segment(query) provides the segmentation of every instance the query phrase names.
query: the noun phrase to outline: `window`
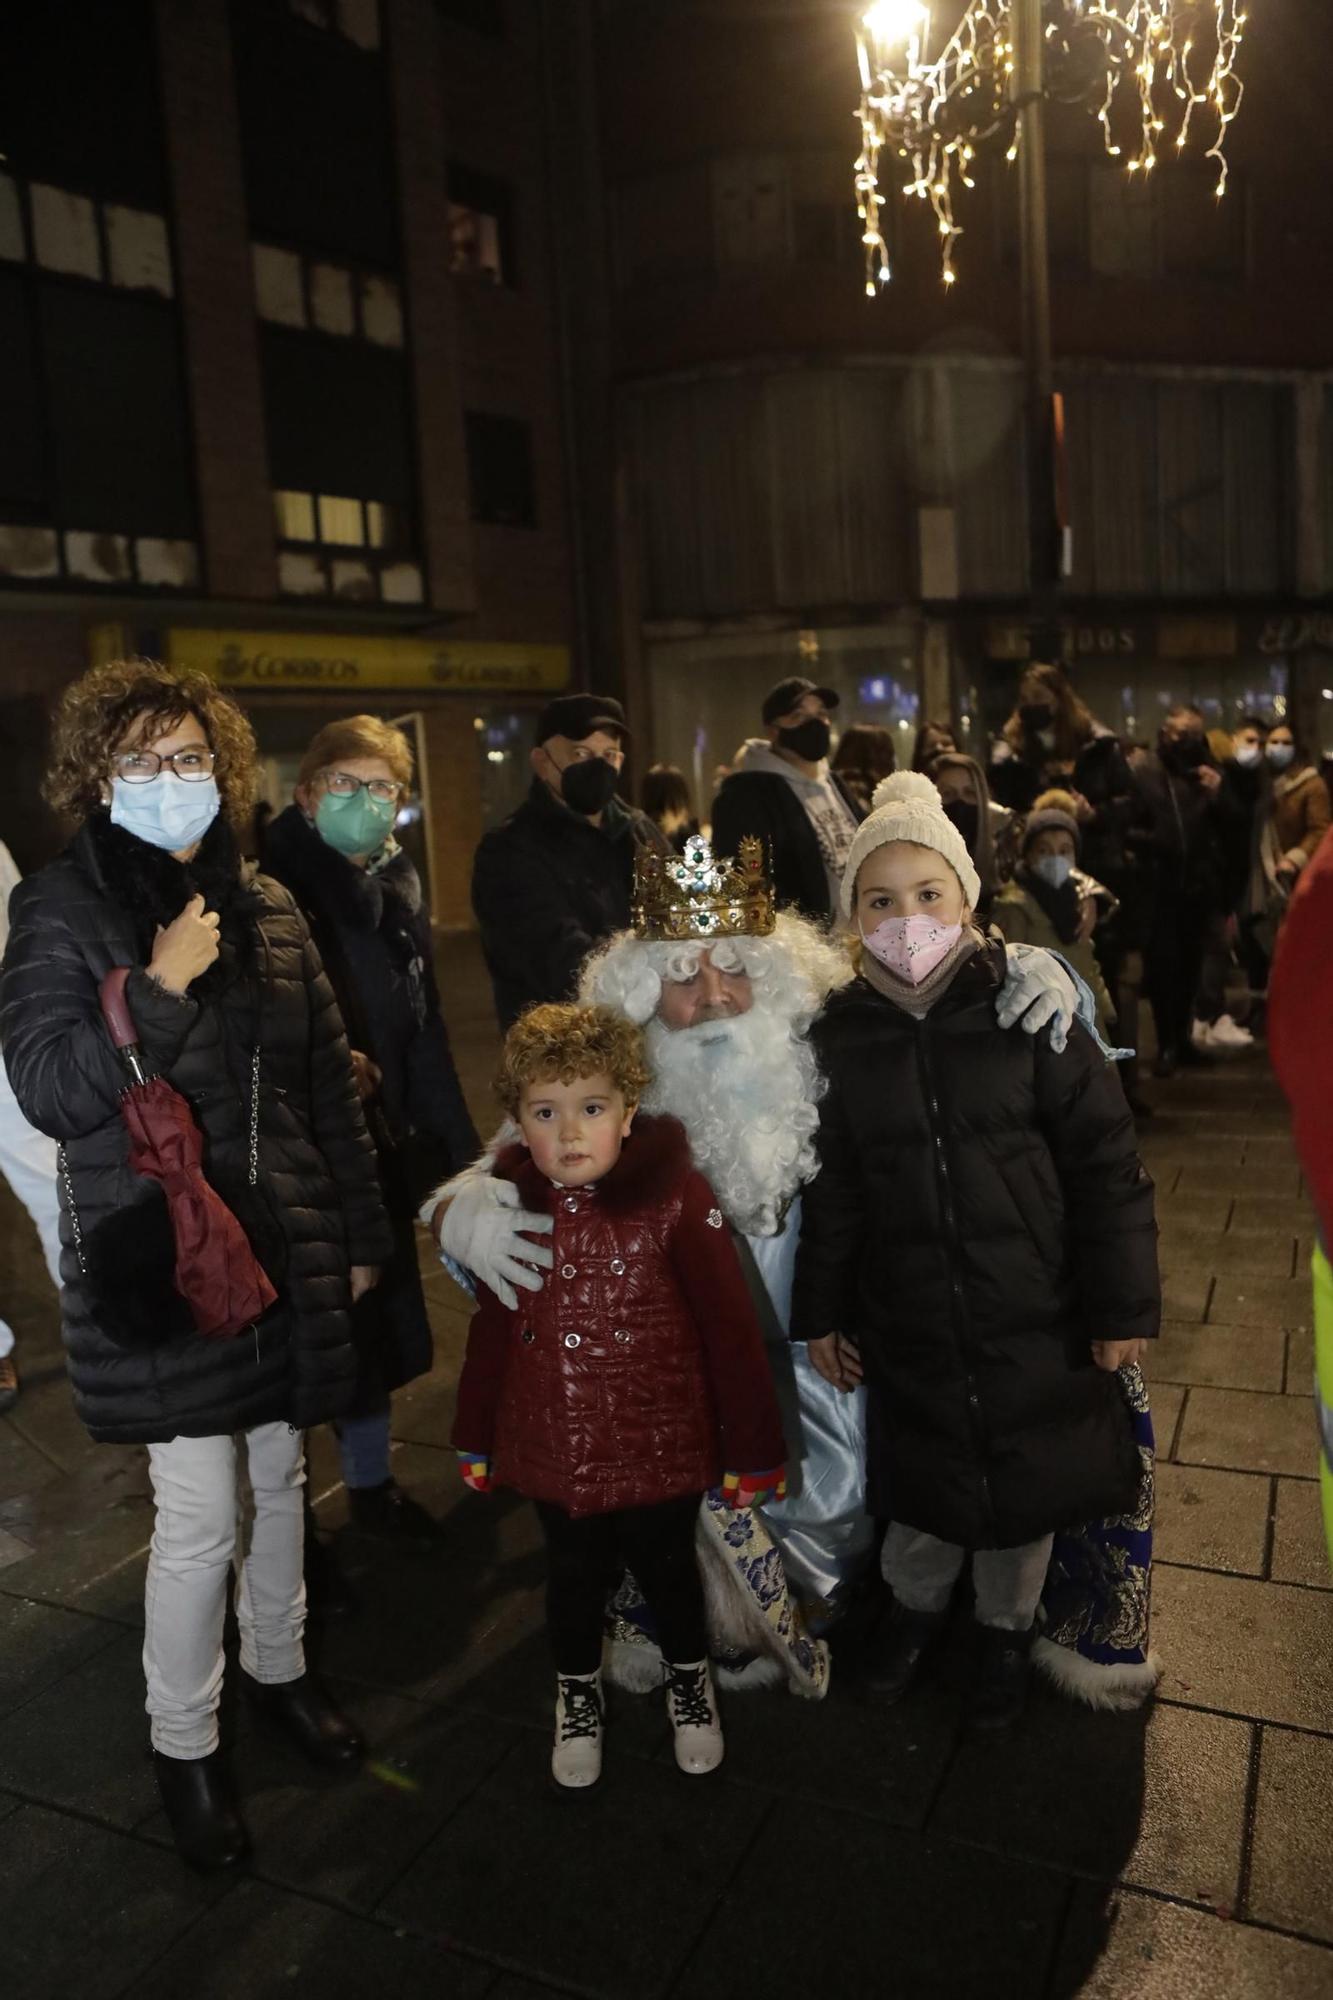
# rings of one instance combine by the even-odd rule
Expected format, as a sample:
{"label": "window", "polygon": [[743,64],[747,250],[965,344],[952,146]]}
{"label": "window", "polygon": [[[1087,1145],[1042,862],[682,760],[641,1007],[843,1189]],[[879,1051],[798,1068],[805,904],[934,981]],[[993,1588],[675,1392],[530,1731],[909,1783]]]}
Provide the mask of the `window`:
{"label": "window", "polygon": [[470,411],[465,413],[466,438],[472,517],[478,523],[529,528],[537,526],[537,516],[531,427],[521,420]]}
{"label": "window", "polygon": [[453,274],[495,284],[512,286],[516,281],[514,247],[514,206],[512,186],[505,180],[476,171],[456,161],[448,162],[449,215],[449,267]]}
{"label": "window", "polygon": [[401,348],[404,341],[401,295],[396,280],[383,274],[358,270],[271,244],[252,244],[257,313],[261,319],[277,325],[366,341],[378,346]]}
{"label": "window", "polygon": [[389,603],[420,603],[425,593],[420,568],[404,555],[409,543],[404,510],[382,501],[278,489],[273,494],[281,586],[289,594]]}
{"label": "window", "polygon": [[439,16],[447,22],[465,27],[477,34],[496,39],[503,38],[505,31],[503,0],[436,0],[436,9]]}
{"label": "window", "polygon": [[714,228],[717,262],[720,268],[786,263],[791,253],[790,189],[787,161],[780,155],[737,155],[714,162],[712,177]]}
{"label": "window", "polygon": [[0,176],[0,259],[27,262],[31,243],[32,261],[51,272],[170,297],[175,289],[165,216],[116,203],[106,202],[49,183],[33,182],[25,188],[9,177]]}

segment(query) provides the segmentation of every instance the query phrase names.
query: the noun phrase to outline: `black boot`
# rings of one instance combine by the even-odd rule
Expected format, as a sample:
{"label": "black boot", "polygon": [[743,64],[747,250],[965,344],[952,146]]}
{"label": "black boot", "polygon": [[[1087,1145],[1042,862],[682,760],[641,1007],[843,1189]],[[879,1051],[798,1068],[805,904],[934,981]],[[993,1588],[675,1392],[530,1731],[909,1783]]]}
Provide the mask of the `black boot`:
{"label": "black boot", "polygon": [[249,1841],[244,1827],[232,1804],[220,1750],[198,1760],[176,1759],[154,1749],[153,1760],[158,1787],[176,1846],[183,1859],[196,1869],[214,1871],[236,1866],[249,1853]]}
{"label": "black boot", "polygon": [[903,1697],[916,1677],[925,1657],[942,1634],[948,1615],[946,1611],[932,1613],[912,1610],[901,1604],[894,1604],[887,1619],[868,1650],[867,1666],[862,1678],[865,1690],[887,1704],[895,1703]]}
{"label": "black boot", "polygon": [[979,1625],[977,1666],[968,1718],[969,1729],[990,1734],[1008,1729],[1016,1723],[1025,1708],[1031,1668],[1030,1659],[1035,1627],[1019,1632]]}
{"label": "black boot", "polygon": [[378,1486],[348,1489],[349,1524],[356,1532],[396,1543],[403,1548],[423,1552],[436,1548],[447,1538],[443,1529],[430,1513],[391,1478]]}
{"label": "black boot", "polygon": [[308,1671],[296,1680],[278,1684],[260,1684],[243,1672],[241,1680],[254,1710],[283,1732],[312,1762],[333,1770],[350,1770],[360,1764],[365,1749],[364,1740]]}
{"label": "black boot", "polygon": [[346,1617],[356,1609],[356,1600],[332,1546],[318,1536],[313,1527],[311,1519],[307,1518],[304,1551],[304,1579],[308,1614],[315,1620]]}

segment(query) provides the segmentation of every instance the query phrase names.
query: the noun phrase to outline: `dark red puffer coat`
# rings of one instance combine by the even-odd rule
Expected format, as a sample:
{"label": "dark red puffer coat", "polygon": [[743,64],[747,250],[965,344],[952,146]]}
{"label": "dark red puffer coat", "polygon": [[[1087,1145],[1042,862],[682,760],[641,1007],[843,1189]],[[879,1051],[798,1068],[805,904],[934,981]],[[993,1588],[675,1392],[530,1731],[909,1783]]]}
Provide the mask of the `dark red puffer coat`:
{"label": "dark red puffer coat", "polygon": [[543,1178],[521,1147],[500,1156],[495,1173],[516,1183],[526,1208],[553,1215],[553,1266],[541,1290],[510,1311],[482,1287],[459,1388],[454,1443],[458,1449],[491,1458],[492,1480],[581,1516],[652,1504],[717,1485],[724,1471],[761,1472],[780,1466],[785,1456],[780,1420],[761,1332],[728,1229],[708,1183],[692,1168],[684,1129],[674,1119],[639,1116],[615,1168],[596,1186],[562,1191]]}

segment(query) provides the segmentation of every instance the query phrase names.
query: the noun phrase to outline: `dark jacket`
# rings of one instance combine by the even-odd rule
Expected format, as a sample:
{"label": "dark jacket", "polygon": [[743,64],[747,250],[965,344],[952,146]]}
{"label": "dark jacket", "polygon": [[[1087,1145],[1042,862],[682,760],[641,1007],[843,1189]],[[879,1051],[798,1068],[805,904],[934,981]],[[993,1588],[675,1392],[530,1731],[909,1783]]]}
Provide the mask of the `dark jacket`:
{"label": "dark jacket", "polygon": [[1167,904],[1186,902],[1220,913],[1224,906],[1224,869],[1221,830],[1224,822],[1213,794],[1207,791],[1194,772],[1180,772],[1169,768],[1155,753],[1144,759],[1135,774],[1145,806],[1146,824],[1139,849],[1152,866],[1156,901]]}
{"label": "dark jacket", "polygon": [[807,1340],[838,1330],[858,1340],[871,1393],[870,1510],[969,1548],[1017,1546],[1048,1532],[1125,1510],[1134,1503],[1140,1467],[1116,1379],[1091,1361],[1091,1341],[1155,1336],[1161,1313],[1152,1184],[1137,1157],[1133,1126],[1116,1073],[1081,1029],[1058,1056],[1044,1038],[1000,1030],[994,1014],[1004,951],[988,946],[965,964],[922,1022],[859,980],[833,996],[811,1035],[830,1088],[820,1107],[819,1174],[805,1191],[792,1314],[793,1337]]}
{"label": "dark jacket", "polygon": [[1221,783],[1216,796],[1215,809],[1223,906],[1228,913],[1239,912],[1248,891],[1255,854],[1257,816],[1267,804],[1270,782],[1263,766],[1245,767],[1232,760],[1221,765]]}
{"label": "dark jacket", "polygon": [[[304,922],[286,891],[239,863],[226,824],[215,822],[189,869],[98,815],[87,821],[63,856],[21,884],[14,895],[0,997],[0,1029],[10,1081],[26,1118],[63,1144],[74,1206],[62,1186],[62,1325],[77,1409],[95,1439],[127,1443],[221,1434],[273,1420],[308,1426],[343,1412],[356,1378],[349,1317],[349,1265],[379,1263],[390,1250],[390,1238],[337,1006]],[[99,1012],[98,987],[107,970],[133,967],[125,990],[148,1062],[186,1096],[204,1136],[204,1173],[242,1222],[279,1295],[255,1329],[228,1340],[202,1339],[173,1285],[174,1245],[163,1195],[157,1184],[131,1172],[119,1098],[125,1076]],[[156,926],[170,921],[197,890],[222,917],[220,959],[181,997],[168,992],[145,974]],[[252,1050],[261,1055],[256,1187],[248,1182]]]}
{"label": "dark jacket", "polygon": [[482,838],[474,862],[472,901],[492,982],[499,1025],[504,1032],[529,1005],[573,998],[582,962],[597,945],[629,926],[635,854],[642,847],[671,851],[654,822],[616,798],[605,809],[600,827],[566,807],[535,777],[527,799],[508,820]]}
{"label": "dark jacket", "polygon": [[[725,779],[713,804],[712,847],[719,856],[734,857],[743,836],[754,835],[764,843],[779,908],[794,910],[816,921],[828,922],[834,913],[830,897],[828,875],[816,832],[796,790],[785,778],[772,772],[739,769]],[[864,809],[835,773],[831,780],[857,825],[866,817]]]}
{"label": "dark jacket", "polygon": [[553,1268],[542,1289],[510,1311],[485,1289],[471,1327],[453,1434],[457,1448],[490,1457],[495,1481],[581,1516],[650,1504],[716,1486],[725,1470],[755,1473],[778,1469],[786,1451],[763,1338],[729,1231],[707,1182],[693,1169],[684,1130],[675,1119],[640,1116],[615,1168],[597,1185],[560,1192],[540,1174],[521,1147],[502,1155],[495,1172],[516,1182],[523,1206],[554,1217]]}
{"label": "dark jacket", "polygon": [[380,1066],[382,1081],[366,1112],[397,1246],[376,1287],[359,1301],[354,1312],[367,1401],[429,1370],[432,1344],[417,1260],[414,1217],[431,1188],[469,1163],[480,1149],[452,1058],[433,968],[431,930],[416,869],[403,851],[372,875],[326,844],[300,808],[292,804],[272,822],[265,842],[264,867],[292,893],[310,928],[338,1002],[350,1043]]}

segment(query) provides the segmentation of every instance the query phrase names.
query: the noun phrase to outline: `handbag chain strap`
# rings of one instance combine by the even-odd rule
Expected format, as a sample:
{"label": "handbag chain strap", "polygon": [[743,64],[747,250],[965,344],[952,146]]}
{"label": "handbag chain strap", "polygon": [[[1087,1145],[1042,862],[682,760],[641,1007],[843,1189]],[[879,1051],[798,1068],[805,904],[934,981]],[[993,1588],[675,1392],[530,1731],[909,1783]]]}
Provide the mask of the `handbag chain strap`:
{"label": "handbag chain strap", "polygon": [[57,1164],[69,1211],[73,1243],[80,1273],[86,1275],[86,1264],[84,1255],[82,1232],[65,1148],[62,1143],[57,1150]]}
{"label": "handbag chain strap", "polygon": [[259,1122],[261,1055],[260,1047],[257,1043],[252,1051],[251,1066],[251,1082],[248,1165],[248,1185],[253,1188],[257,1185],[259,1176]]}

